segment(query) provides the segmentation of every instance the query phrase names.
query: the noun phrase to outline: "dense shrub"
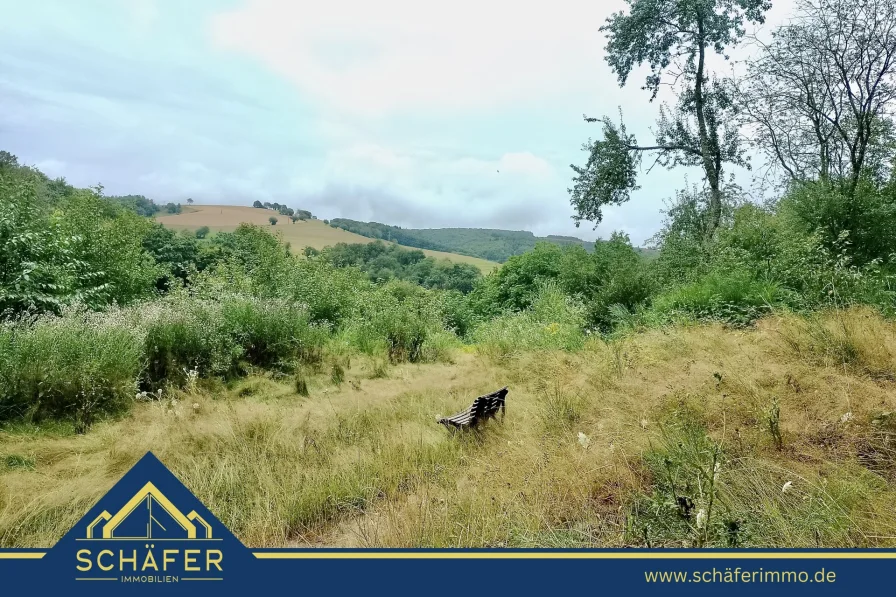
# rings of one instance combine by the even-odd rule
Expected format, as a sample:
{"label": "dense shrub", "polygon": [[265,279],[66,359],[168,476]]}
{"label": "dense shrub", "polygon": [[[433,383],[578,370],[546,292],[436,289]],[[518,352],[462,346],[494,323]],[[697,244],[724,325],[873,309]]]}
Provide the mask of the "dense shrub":
{"label": "dense shrub", "polygon": [[36,420],[51,417],[76,419],[82,426],[88,426],[93,417],[101,413],[118,412],[128,407],[136,394],[136,382],[142,367],[142,337],[121,311],[115,310],[103,314],[67,313],[62,317],[44,316],[32,321],[21,321],[0,326],[0,420],[21,417]]}
{"label": "dense shrub", "polygon": [[347,333],[351,343],[363,352],[370,354],[386,354],[391,362],[395,363],[404,361],[415,362],[434,360],[442,356],[441,346],[447,333],[442,320],[442,314],[427,292],[411,284],[400,282],[392,282],[366,294],[363,301],[359,302],[356,313],[347,327]]}
{"label": "dense shrub", "polygon": [[749,323],[767,313],[776,305],[781,303],[781,291],[774,283],[757,281],[750,273],[740,272],[711,273],[694,282],[677,287],[656,297],[651,310],[670,319],[677,315],[681,315],[701,319],[715,320],[743,324]]}
{"label": "dense shrub", "polygon": [[[420,250],[410,250],[397,245],[387,245],[379,240],[371,243],[361,244],[351,244],[339,243],[320,252],[320,258],[337,267],[355,266],[366,273],[371,282],[383,282],[395,279],[409,281],[427,288],[461,291],[468,294],[482,276],[480,270],[471,264],[454,263],[445,259],[438,260],[427,256]],[[316,253],[306,252],[306,256],[314,256]]]}
{"label": "dense shrub", "polygon": [[575,350],[584,346],[585,334],[583,330],[585,323],[584,308],[559,289],[555,283],[546,283],[542,285],[531,309],[520,312],[505,314],[485,322],[476,328],[472,335],[481,352],[493,357],[503,357],[527,350],[556,349]]}

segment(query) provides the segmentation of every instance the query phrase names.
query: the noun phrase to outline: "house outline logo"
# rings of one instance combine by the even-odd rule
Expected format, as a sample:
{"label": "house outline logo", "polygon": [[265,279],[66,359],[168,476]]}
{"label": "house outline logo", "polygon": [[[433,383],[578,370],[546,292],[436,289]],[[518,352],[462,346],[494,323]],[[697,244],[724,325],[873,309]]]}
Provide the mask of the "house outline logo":
{"label": "house outline logo", "polygon": [[[114,539],[145,540],[178,539],[183,540],[214,540],[212,526],[194,510],[185,516],[152,482],[147,482],[136,494],[113,515],[104,509],[87,527],[85,540],[110,540]],[[145,507],[146,521],[144,535],[116,533],[122,525],[127,523],[132,517],[138,517],[144,514],[143,507]],[[158,513],[164,513],[165,522],[160,521],[158,516],[153,511],[154,504]],[[185,537],[177,535],[186,533]]]}
{"label": "house outline logo", "polygon": [[165,590],[195,592],[198,583],[212,583],[219,587],[226,586],[228,591],[248,587],[257,580],[256,558],[227,527],[151,452],[146,452],[41,559],[41,566],[68,572],[59,576],[49,575],[45,581],[61,590],[74,590],[74,594],[95,594],[99,591],[140,591],[139,585],[167,585]]}

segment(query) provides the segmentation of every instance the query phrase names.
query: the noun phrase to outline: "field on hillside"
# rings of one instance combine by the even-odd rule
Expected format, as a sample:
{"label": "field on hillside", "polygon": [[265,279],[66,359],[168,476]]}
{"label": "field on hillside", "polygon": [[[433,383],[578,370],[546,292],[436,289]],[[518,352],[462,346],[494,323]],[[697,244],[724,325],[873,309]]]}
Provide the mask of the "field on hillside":
{"label": "field on hillside", "polygon": [[[339,243],[371,243],[373,239],[326,225],[320,220],[297,221],[294,225],[288,217],[279,215],[269,210],[239,206],[198,205],[183,209],[183,213],[174,215],[158,215],[155,220],[171,228],[195,230],[205,225],[215,232],[231,232],[241,223],[251,223],[266,227],[281,234],[284,241],[289,243],[294,252],[300,252],[307,246],[319,249]],[[473,264],[486,274],[499,265],[494,262],[468,256],[429,250],[422,250],[426,255],[439,259],[448,259],[456,262]],[[273,215],[279,219],[277,226],[270,226],[269,219]]]}
{"label": "field on hillside", "polygon": [[[164,401],[139,404],[120,420],[97,423],[86,435],[75,435],[64,424],[40,430],[23,423],[0,429],[0,548],[51,546],[146,450],[152,450],[248,546],[476,547],[513,546],[572,547],[590,546],[859,547],[896,545],[896,326],[869,311],[855,310],[806,319],[789,316],[765,318],[752,330],[713,325],[668,327],[609,340],[591,339],[583,350],[509,353],[497,358],[484,346],[465,346],[446,363],[386,366],[368,357],[353,357],[341,376],[325,362],[308,379],[310,397],[298,395],[293,377],[256,374],[227,384],[209,379],[170,393]],[[468,406],[474,396],[509,385],[506,420],[491,422],[478,432],[452,436],[434,421]]]}

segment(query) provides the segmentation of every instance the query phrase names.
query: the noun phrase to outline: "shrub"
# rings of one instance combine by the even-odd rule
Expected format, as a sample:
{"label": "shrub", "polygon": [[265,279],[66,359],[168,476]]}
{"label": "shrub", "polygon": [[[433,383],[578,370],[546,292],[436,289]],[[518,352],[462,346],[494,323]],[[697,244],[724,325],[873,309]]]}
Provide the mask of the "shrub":
{"label": "shrub", "polygon": [[408,283],[395,281],[367,293],[365,299],[358,304],[356,313],[351,319],[347,331],[350,343],[363,352],[370,355],[387,354],[390,361],[396,363],[405,361],[419,362],[444,356],[444,350],[427,351],[427,340],[432,348],[438,335],[446,333],[438,307],[425,290]]}
{"label": "shrub", "polygon": [[233,297],[222,301],[223,332],[231,338],[234,344],[240,347],[242,358],[253,365],[270,368],[287,366],[296,361],[307,362],[318,361],[328,331],[323,327],[310,325],[306,308],[299,305],[281,300],[261,300],[253,298]]}
{"label": "shrub", "polygon": [[30,322],[22,321],[0,327],[0,419],[22,418],[40,420],[49,417],[81,419],[84,429],[98,415],[123,411],[130,405],[136,393],[136,383],[142,368],[142,339],[119,310],[103,314],[69,313],[62,317],[45,316]]}
{"label": "shrub", "polygon": [[680,315],[701,319],[721,321],[738,324],[747,324],[769,312],[774,305],[780,303],[783,293],[775,283],[757,281],[750,273],[742,272],[714,272],[703,277],[692,283],[681,286],[658,296],[653,301],[652,310],[668,320]]}
{"label": "shrub", "polygon": [[504,357],[524,350],[554,349],[577,350],[584,346],[584,309],[578,304],[560,291],[555,284],[544,284],[531,309],[517,313],[503,315],[482,324],[473,331],[472,338],[481,352],[493,357]]}
{"label": "shrub", "polygon": [[202,300],[173,300],[150,307],[141,317],[145,332],[144,351],[147,362],[143,382],[149,389],[155,389],[169,382],[180,385],[186,382],[187,371],[196,370],[201,376],[226,375],[233,372],[243,349],[224,330],[224,322],[220,306],[214,302]]}
{"label": "shrub", "polygon": [[314,362],[320,360],[327,329],[309,324],[307,312],[302,306],[280,300],[267,300],[233,295],[224,297],[217,301],[180,297],[156,306],[141,317],[146,330],[145,351],[147,362],[145,382],[152,389],[166,382],[183,383],[188,372],[195,369],[202,376],[229,376],[238,373],[240,362],[267,368],[290,368],[297,362]]}

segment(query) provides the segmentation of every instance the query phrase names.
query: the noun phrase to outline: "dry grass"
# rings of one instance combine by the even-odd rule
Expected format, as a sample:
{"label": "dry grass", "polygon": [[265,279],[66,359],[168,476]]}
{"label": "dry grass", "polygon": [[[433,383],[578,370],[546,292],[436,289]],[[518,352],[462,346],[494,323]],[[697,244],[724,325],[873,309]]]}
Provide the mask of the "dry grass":
{"label": "dry grass", "polygon": [[[294,252],[299,253],[307,246],[319,249],[339,243],[371,243],[373,239],[340,229],[331,227],[318,220],[298,221],[292,224],[288,217],[275,214],[268,210],[240,206],[212,205],[199,205],[184,209],[183,213],[174,215],[159,215],[155,220],[173,229],[195,230],[206,225],[213,232],[232,232],[240,223],[250,223],[265,227],[281,235],[284,242],[288,242]],[[473,264],[486,274],[500,265],[483,259],[441,251],[423,250],[426,255],[439,259],[447,259],[455,262]],[[273,214],[279,219],[277,226],[271,226],[268,219]]]}
{"label": "dry grass", "polygon": [[[231,387],[207,386],[181,398],[173,414],[161,403],[141,405],[123,420],[98,423],[85,437],[19,428],[0,432],[0,493],[0,547],[50,546],[148,449],[154,452],[249,546],[524,546],[725,545],[726,536],[740,546],[896,546],[896,464],[896,385],[893,381],[896,326],[867,312],[833,313],[807,322],[790,317],[765,319],[754,330],[729,330],[714,326],[655,330],[608,343],[592,339],[581,352],[546,351],[495,359],[460,350],[453,365],[406,365],[385,369],[381,363],[353,360],[341,385],[334,385],[329,371],[307,376],[308,398],[297,395],[294,379],[248,378]],[[713,446],[721,455],[709,530],[698,529],[694,520],[669,515],[658,462],[673,462],[679,492],[691,491],[695,513],[706,498],[706,486],[688,489],[688,470],[698,470],[706,453],[701,446]],[[484,431],[452,437],[434,421],[465,407],[475,395],[510,385],[506,421],[489,423]],[[769,431],[769,405],[777,398],[781,447]]]}

